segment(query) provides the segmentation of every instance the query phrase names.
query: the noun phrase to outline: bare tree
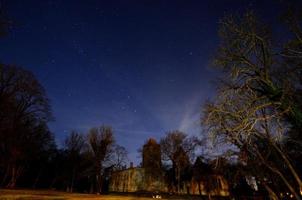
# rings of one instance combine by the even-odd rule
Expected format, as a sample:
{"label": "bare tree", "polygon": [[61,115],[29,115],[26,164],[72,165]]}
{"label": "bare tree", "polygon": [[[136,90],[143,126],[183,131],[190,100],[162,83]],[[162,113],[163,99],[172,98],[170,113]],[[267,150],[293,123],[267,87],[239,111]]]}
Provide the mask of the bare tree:
{"label": "bare tree", "polygon": [[124,166],[125,166],[128,159],[127,154],[128,154],[127,150],[122,146],[117,144],[113,146],[113,154],[110,162],[114,169],[115,170],[122,170]]}
{"label": "bare tree", "polygon": [[71,173],[70,182],[66,191],[73,192],[74,184],[78,171],[77,172],[80,163],[81,161],[81,154],[84,148],[85,142],[84,136],[75,131],[72,131],[69,136],[65,139],[65,147],[67,154],[68,163],[71,169]]}
{"label": "bare tree", "polygon": [[[220,80],[218,88],[218,93],[215,100],[206,104],[204,110],[204,115],[202,122],[210,134],[216,138],[224,137],[227,141],[233,143],[241,150],[246,152],[249,158],[257,159],[261,164],[279,177],[291,192],[295,195],[296,199],[301,199],[299,196],[299,189],[302,189],[302,182],[295,168],[282,147],[282,142],[291,126],[290,122],[287,120],[289,116],[299,120],[300,111],[297,112],[297,103],[293,101],[296,84],[292,84],[291,80],[292,76],[288,73],[284,76],[284,72],[289,72],[290,66],[284,71],[284,63],[280,62],[282,58],[281,54],[273,44],[271,33],[269,28],[259,22],[253,14],[249,12],[241,18],[237,18],[230,16],[221,21],[220,34],[222,41],[217,55],[215,61],[215,65],[223,69],[224,74],[224,78]],[[278,156],[280,162],[281,159],[282,165],[275,160],[271,159],[273,154]],[[267,185],[263,177],[259,181]],[[294,179],[295,183],[291,180]]]}
{"label": "bare tree", "polygon": [[88,142],[93,156],[94,164],[94,173],[96,184],[96,188],[98,193],[102,193],[102,174],[104,161],[105,161],[111,156],[112,150],[112,146],[114,143],[114,139],[113,132],[111,128],[111,127],[106,126],[102,126],[98,128],[93,128],[89,131],[88,136]]}
{"label": "bare tree", "polygon": [[194,151],[196,148],[198,144],[198,139],[195,137],[189,137],[185,133],[178,131],[171,131],[173,132],[168,132],[165,137],[163,137],[160,141],[160,143],[162,155],[163,160],[172,162],[172,166],[176,180],[175,180],[177,184],[177,192],[180,192],[181,180],[181,174],[186,167],[190,164],[190,158],[193,159],[194,155]]}

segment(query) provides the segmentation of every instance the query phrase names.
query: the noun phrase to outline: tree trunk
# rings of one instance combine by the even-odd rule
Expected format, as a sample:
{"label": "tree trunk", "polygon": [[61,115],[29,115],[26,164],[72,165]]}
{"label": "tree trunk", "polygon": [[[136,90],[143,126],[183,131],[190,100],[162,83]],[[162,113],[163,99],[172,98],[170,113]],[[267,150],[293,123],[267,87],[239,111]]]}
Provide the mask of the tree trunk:
{"label": "tree trunk", "polygon": [[56,174],[50,184],[49,188],[52,189],[55,184],[57,179],[57,175]]}
{"label": "tree trunk", "polygon": [[76,170],[74,167],[73,170],[72,175],[71,182],[70,186],[69,191],[70,192],[72,193],[73,192],[74,182],[76,171]]}
{"label": "tree trunk", "polygon": [[0,185],[0,187],[3,187],[4,186],[9,175],[9,173],[10,169],[9,164],[6,169],[6,171],[3,177],[2,181]]}
{"label": "tree trunk", "polygon": [[198,181],[198,185],[199,195],[201,196],[202,195],[201,190],[200,183],[202,182]]}
{"label": "tree trunk", "polygon": [[178,167],[177,168],[177,191],[179,195],[180,193],[180,171]]}
{"label": "tree trunk", "polygon": [[94,192],[94,185],[93,181],[91,181],[90,188],[90,194],[93,194]]}
{"label": "tree trunk", "polygon": [[299,188],[302,192],[302,182],[298,174],[288,159],[284,152],[282,152],[282,151],[277,145],[273,143],[274,144],[272,144],[277,151],[281,156],[287,165],[287,166],[290,170],[292,174],[296,180],[299,186]]}
{"label": "tree trunk", "polygon": [[300,195],[296,192],[294,188],[281,172],[277,169],[269,165],[265,160],[261,154],[257,150],[256,152],[264,165],[274,173],[278,175],[282,180],[287,187],[290,191],[295,197],[297,200],[301,200]]}
{"label": "tree trunk", "polygon": [[39,181],[42,169],[40,169],[37,175],[33,184],[32,188],[35,189],[38,182]]}
{"label": "tree trunk", "polygon": [[[270,137],[269,138],[270,133],[267,127],[267,123],[265,129],[268,136],[267,138],[270,144],[279,154],[284,161],[289,170],[297,182],[299,187],[299,190],[302,191],[302,182],[298,174],[289,160],[287,156],[279,147],[274,141],[272,141]],[[287,185],[286,182],[285,184]]]}
{"label": "tree trunk", "polygon": [[292,187],[290,183],[289,183],[281,172],[277,171],[274,173],[277,173],[281,178],[288,188],[293,194],[296,198],[297,200],[301,200],[300,195],[295,191],[294,187]]}
{"label": "tree trunk", "polygon": [[96,176],[96,188],[97,186],[96,190],[98,191],[95,191],[99,194],[103,193],[102,192],[102,180],[100,176],[100,174],[99,174],[97,175]]}
{"label": "tree trunk", "polygon": [[212,177],[208,175],[207,177],[206,175],[205,185],[206,183],[206,189],[208,197],[209,200],[213,199],[211,197],[211,192],[212,186],[211,188],[212,183],[211,180],[212,182]]}
{"label": "tree trunk", "polygon": [[273,190],[265,183],[264,182],[264,186],[266,189],[268,191],[270,200],[279,200],[278,196],[277,196]]}
{"label": "tree trunk", "polygon": [[100,194],[102,191],[102,180],[101,178],[102,174],[101,169],[102,171],[102,163],[99,158],[98,160],[96,160],[95,178],[96,184],[96,192]]}
{"label": "tree trunk", "polygon": [[7,188],[15,188],[16,186],[17,180],[21,174],[22,170],[22,168],[20,167],[18,167],[14,165],[13,166],[11,170],[11,177],[9,183],[7,184]]}

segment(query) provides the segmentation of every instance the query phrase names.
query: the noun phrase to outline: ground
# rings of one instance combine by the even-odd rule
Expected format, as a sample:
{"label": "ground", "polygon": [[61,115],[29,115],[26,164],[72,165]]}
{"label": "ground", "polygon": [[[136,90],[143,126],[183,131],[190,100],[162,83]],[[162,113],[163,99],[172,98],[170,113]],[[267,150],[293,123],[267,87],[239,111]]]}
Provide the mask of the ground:
{"label": "ground", "polygon": [[0,190],[0,200],[122,200],[149,200],[153,198],[136,197],[115,195],[98,195],[86,194],[68,193],[55,191],[45,190]]}

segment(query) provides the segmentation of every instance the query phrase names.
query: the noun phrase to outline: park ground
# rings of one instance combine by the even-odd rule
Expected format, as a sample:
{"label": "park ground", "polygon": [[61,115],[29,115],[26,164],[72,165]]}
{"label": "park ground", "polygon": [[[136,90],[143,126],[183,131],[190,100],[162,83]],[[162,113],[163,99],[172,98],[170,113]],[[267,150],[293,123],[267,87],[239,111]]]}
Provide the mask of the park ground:
{"label": "park ground", "polygon": [[47,190],[1,190],[0,188],[0,200],[149,200],[153,198],[141,197],[130,196],[114,195],[102,195],[84,194],[70,193],[62,192]]}
{"label": "park ground", "polygon": [[70,193],[62,192],[47,190],[0,190],[0,200],[53,200],[104,200],[120,200],[118,199],[127,200],[136,200],[134,199],[143,200],[150,200],[151,198],[127,196],[115,195],[102,195],[86,194]]}

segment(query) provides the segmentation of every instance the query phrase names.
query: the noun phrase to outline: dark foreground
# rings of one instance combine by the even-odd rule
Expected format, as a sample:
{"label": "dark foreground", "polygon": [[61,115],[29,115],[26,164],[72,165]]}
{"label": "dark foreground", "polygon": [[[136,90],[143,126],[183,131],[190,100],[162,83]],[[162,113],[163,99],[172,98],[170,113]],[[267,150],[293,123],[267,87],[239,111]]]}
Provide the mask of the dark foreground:
{"label": "dark foreground", "polygon": [[[108,195],[83,194],[75,193],[69,193],[51,190],[26,190],[22,189],[14,190],[0,189],[0,200],[148,200],[152,199],[152,195],[149,196],[151,197],[141,197],[133,195],[114,194]],[[198,199],[208,199],[205,197],[202,198],[198,197],[181,197],[173,196],[175,197],[170,196],[169,198],[162,198],[163,200],[168,199],[180,200],[189,199],[193,200]],[[216,198],[212,198],[212,200],[216,200]]]}
{"label": "dark foreground", "polygon": [[100,195],[86,194],[70,193],[62,192],[47,190],[0,190],[0,200],[121,200],[119,199],[126,200],[136,200],[134,199],[142,200],[151,199],[149,198],[128,196],[114,195]]}

